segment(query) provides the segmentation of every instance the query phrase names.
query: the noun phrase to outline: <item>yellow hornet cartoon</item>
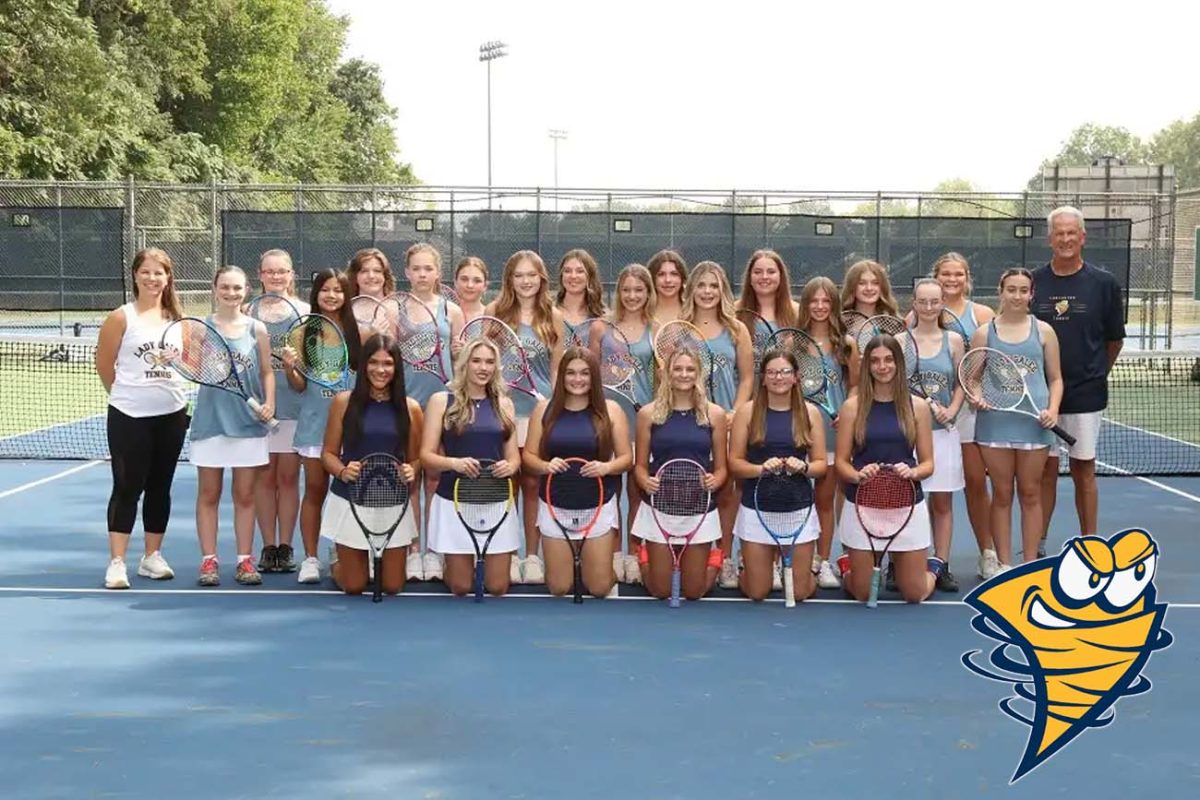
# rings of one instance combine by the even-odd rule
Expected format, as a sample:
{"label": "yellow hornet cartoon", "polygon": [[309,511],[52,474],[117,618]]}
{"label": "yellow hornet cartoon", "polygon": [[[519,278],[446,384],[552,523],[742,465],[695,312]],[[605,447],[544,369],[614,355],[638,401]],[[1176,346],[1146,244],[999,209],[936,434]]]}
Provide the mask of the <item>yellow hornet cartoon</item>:
{"label": "yellow hornet cartoon", "polygon": [[[971,622],[976,631],[1000,642],[987,659],[992,666],[1009,674],[999,674],[973,661],[982,651],[976,650],[962,655],[962,664],[981,677],[1012,684],[1017,696],[1004,698],[999,705],[1005,714],[1031,727],[1023,756],[1010,782],[1014,782],[1046,761],[1087,728],[1105,726],[1114,719],[1117,699],[1149,691],[1152,683],[1140,673],[1152,652],[1171,645],[1172,635],[1162,627],[1167,605],[1157,603],[1153,580],[1160,551],[1146,530],[1128,529],[1107,538],[1088,536],[1071,539],[1059,555],[1023,564],[980,585],[963,600],[979,613]],[[1034,704],[1031,719],[1013,707],[1018,698]],[[1007,655],[1009,646],[1019,648],[1025,663]]]}

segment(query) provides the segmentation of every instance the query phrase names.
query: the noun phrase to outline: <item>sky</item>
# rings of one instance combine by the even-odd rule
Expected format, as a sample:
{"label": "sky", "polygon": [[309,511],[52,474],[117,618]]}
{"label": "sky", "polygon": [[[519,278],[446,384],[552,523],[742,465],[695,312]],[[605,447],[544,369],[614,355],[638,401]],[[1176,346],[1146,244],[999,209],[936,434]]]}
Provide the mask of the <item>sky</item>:
{"label": "sky", "polygon": [[740,2],[706,3],[612,0],[584,3],[327,0],[332,10],[351,19],[346,54],[380,64],[388,99],[398,110],[395,125],[402,155],[423,183],[441,186],[487,185],[487,76],[478,54],[481,42],[502,40],[510,55],[492,62],[492,184],[497,187],[554,186],[554,145],[548,129],[568,131],[558,147],[558,185],[567,188],[905,191],[930,189],[946,178],[965,178],[984,191],[1018,191],[1080,123],[1121,125],[1145,138],[1172,121],[1200,114],[1200,85],[1195,54],[1200,34],[1200,4],[1154,0],[1118,3],[841,2],[829,3]]}

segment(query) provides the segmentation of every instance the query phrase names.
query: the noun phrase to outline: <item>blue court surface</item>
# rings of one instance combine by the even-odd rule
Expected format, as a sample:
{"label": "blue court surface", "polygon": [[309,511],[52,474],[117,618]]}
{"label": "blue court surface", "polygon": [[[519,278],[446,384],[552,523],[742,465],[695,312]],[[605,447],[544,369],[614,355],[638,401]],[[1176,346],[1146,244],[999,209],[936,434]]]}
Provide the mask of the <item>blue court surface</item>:
{"label": "blue court surface", "polygon": [[[1141,525],[1155,535],[1162,552],[1156,580],[1174,645],[1153,655],[1143,670],[1154,690],[1118,701],[1112,725],[1085,731],[1058,754],[1010,787],[1029,731],[997,709],[1013,687],[974,676],[959,663],[963,653],[995,646],[971,628],[972,611],[951,594],[917,608],[891,602],[872,612],[832,591],[796,608],[746,602],[729,592],[674,610],[623,586],[619,598],[573,603],[540,595],[538,586],[480,604],[446,595],[440,584],[410,583],[404,595],[377,605],[321,587],[298,587],[294,575],[266,575],[262,587],[236,587],[229,507],[221,529],[222,588],[195,587],[199,558],[193,519],[195,471],[181,464],[165,552],[179,577],[161,584],[134,577],[130,592],[100,589],[107,555],[103,516],[110,481],[107,464],[0,462],[0,604],[9,634],[0,669],[0,762],[5,798],[553,798],[1002,797],[1179,798],[1200,796],[1196,711],[1200,706],[1200,557],[1196,543],[1200,479],[1100,479],[1102,534]],[[975,546],[960,502],[952,564],[966,590],[975,584]],[[1074,512],[1070,481],[1062,480],[1052,546],[1073,534]]]}

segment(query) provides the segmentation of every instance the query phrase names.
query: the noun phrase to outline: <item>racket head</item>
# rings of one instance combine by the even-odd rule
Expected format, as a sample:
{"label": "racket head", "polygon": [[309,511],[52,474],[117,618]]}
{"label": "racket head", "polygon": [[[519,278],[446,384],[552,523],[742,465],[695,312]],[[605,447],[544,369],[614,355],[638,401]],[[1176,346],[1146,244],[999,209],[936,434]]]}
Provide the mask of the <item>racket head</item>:
{"label": "racket head", "polygon": [[980,347],[968,351],[960,361],[958,371],[959,381],[969,399],[980,407],[1011,411],[1019,406],[1026,393],[1024,373],[1017,363],[1006,354],[992,348]]}
{"label": "racket head", "polygon": [[548,474],[543,499],[552,517],[569,539],[584,539],[591,531],[599,517],[605,498],[602,478],[584,476],[581,470],[589,461],[582,458],[566,458],[568,467],[564,472]]}
{"label": "racket head", "polygon": [[[408,506],[410,495],[410,486],[403,480],[402,464],[393,454],[376,452],[359,459],[361,467],[358,479],[348,485],[348,497],[353,515],[368,536],[379,537],[390,536],[401,520]],[[368,541],[374,549],[376,543]]]}
{"label": "racket head", "polygon": [[777,327],[756,311],[740,308],[736,310],[736,317],[746,326],[751,338],[752,349],[756,365],[761,363],[762,357],[768,348],[768,344]]}
{"label": "racket head", "polygon": [[858,335],[861,329],[866,323],[869,318],[864,314],[855,310],[846,310],[841,312],[840,317],[843,326],[846,332],[857,341]]}
{"label": "racket head", "polygon": [[349,369],[349,357],[342,331],[334,321],[320,314],[308,314],[302,316],[293,323],[286,336],[286,344],[297,353],[297,368],[306,379],[326,387],[334,387],[341,383]]}
{"label": "racket head", "polygon": [[461,306],[462,302],[456,290],[449,284],[440,283],[438,289],[440,295],[447,300]]}
{"label": "racket head", "polygon": [[388,318],[405,363],[414,366],[425,366],[440,349],[440,339],[436,317],[430,307],[409,292],[400,292],[389,296],[383,303],[384,312]]}
{"label": "racket head", "polygon": [[653,346],[655,356],[661,369],[665,369],[675,352],[686,349],[697,353],[700,361],[700,374],[697,380],[699,384],[707,386],[711,378],[713,369],[713,355],[703,334],[691,323],[681,320],[674,320],[662,326],[655,336]]}
{"label": "racket head", "polygon": [[589,348],[592,334],[596,325],[605,322],[602,318],[590,317],[575,325],[564,322],[566,329],[566,347],[575,347]]}
{"label": "racket head", "polygon": [[[813,496],[810,483],[806,477],[800,474],[790,474],[786,472],[765,472],[757,479],[754,498],[755,512],[764,529],[781,545],[794,543],[806,524],[812,509]],[[783,555],[786,563],[790,567],[790,550]]]}
{"label": "racket head", "polygon": [[593,326],[593,338],[598,338],[598,347],[593,346],[592,350],[597,350],[602,384],[607,387],[621,391],[627,389],[632,394],[631,380],[639,365],[637,358],[633,355],[630,342],[620,328],[608,321],[601,320],[598,325]]}
{"label": "racket head", "polygon": [[889,315],[877,315],[869,318],[859,327],[855,339],[859,352],[864,354],[870,340],[877,335],[886,334],[896,337],[907,330],[907,323],[901,318]]}
{"label": "racket head", "polygon": [[920,363],[919,348],[911,330],[898,338],[901,347],[904,364],[904,372],[910,393],[928,399],[920,374]]}
{"label": "racket head", "polygon": [[496,462],[492,460],[480,459],[480,474],[475,479],[461,474],[455,481],[453,491],[454,508],[465,528],[475,536],[491,536],[507,518],[513,502],[513,485],[511,479],[496,477],[490,473]]}
{"label": "racket head", "polygon": [[889,468],[881,468],[876,474],[858,484],[855,495],[855,511],[861,526],[872,540],[884,540],[889,542],[905,528],[911,518],[917,498],[915,481],[902,477]]}
{"label": "racket head", "polygon": [[798,367],[796,378],[802,393],[806,398],[821,405],[825,404],[827,396],[827,378],[822,350],[817,342],[805,331],[795,328],[784,328],[774,333],[768,343],[768,351],[778,349],[788,352],[796,359]]}
{"label": "racket head", "polygon": [[391,334],[388,315],[385,309],[383,299],[365,295],[358,295],[351,299],[350,307],[354,317],[359,326],[373,331],[377,333]]}
{"label": "racket head", "polygon": [[222,334],[206,321],[195,317],[184,317],[170,323],[164,331],[160,343],[160,348],[167,363],[180,375],[191,382],[228,390],[236,390],[239,385],[235,372],[235,363],[230,349]]}
{"label": "racket head", "polygon": [[668,540],[678,539],[689,540],[699,529],[708,513],[712,494],[702,485],[705,471],[702,465],[690,459],[667,460],[656,470],[655,477],[659,479],[658,491],[650,495],[652,513],[659,529]]}
{"label": "racket head", "polygon": [[943,309],[940,316],[941,327],[953,335],[959,337],[964,347],[970,347],[970,339],[965,326],[960,317],[948,309]]}
{"label": "racket head", "polygon": [[522,343],[516,332],[502,320],[489,316],[480,316],[465,324],[460,334],[460,340],[465,343],[478,338],[488,339],[495,344],[500,353],[500,363],[502,379],[510,388],[517,387],[526,382],[532,387],[532,382],[528,377],[527,357]]}
{"label": "racket head", "polygon": [[246,312],[250,317],[263,323],[269,335],[272,361],[276,367],[281,366],[281,352],[287,343],[287,333],[292,323],[300,317],[299,311],[293,302],[284,295],[267,293],[255,297],[248,303]]}

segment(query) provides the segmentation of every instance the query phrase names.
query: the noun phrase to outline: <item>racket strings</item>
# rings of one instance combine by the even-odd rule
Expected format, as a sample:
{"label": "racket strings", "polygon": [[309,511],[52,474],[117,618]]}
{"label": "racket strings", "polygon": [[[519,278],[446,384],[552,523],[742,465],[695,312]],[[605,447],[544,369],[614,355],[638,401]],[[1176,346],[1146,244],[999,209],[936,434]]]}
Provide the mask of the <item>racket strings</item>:
{"label": "racket strings", "polygon": [[350,484],[351,503],[355,506],[359,522],[372,533],[381,534],[396,525],[404,512],[409,498],[409,486],[403,480],[399,462],[388,456],[369,456],[362,460],[359,479]]}
{"label": "racket strings", "polygon": [[900,532],[911,517],[916,499],[916,490],[913,481],[902,478],[887,469],[860,484],[856,492],[855,507],[864,531],[876,538],[892,538]]}
{"label": "racket strings", "polygon": [[755,505],[761,522],[768,531],[779,536],[797,535],[807,520],[812,506],[811,487],[806,478],[798,475],[774,474],[764,474],[758,478],[755,494]]}
{"label": "racket strings", "polygon": [[[485,471],[475,478],[459,477],[456,482],[455,497],[456,508],[468,528],[477,531],[488,531],[498,526],[507,514],[511,496],[511,484],[509,479],[492,476]],[[487,465],[481,469],[488,470]]]}
{"label": "racket strings", "polygon": [[323,317],[314,315],[302,318],[288,333],[288,345],[299,354],[301,371],[308,376],[318,380],[335,382],[348,368],[348,357],[341,332],[333,322]]}
{"label": "racket strings", "polygon": [[227,346],[220,334],[199,320],[184,319],[175,324],[181,328],[181,346],[170,358],[172,366],[184,377],[194,382],[215,386],[232,386],[235,382],[235,366]]}
{"label": "racket strings", "polygon": [[437,322],[433,315],[427,307],[414,298],[402,297],[394,299],[388,304],[390,316],[394,322],[393,328],[403,356],[408,363],[421,363],[432,357],[437,348],[438,339]]}
{"label": "racket strings", "polygon": [[684,464],[673,464],[667,463],[656,475],[659,480],[659,489],[653,496],[653,506],[662,513],[674,516],[692,516],[708,513],[709,493],[703,484],[703,473],[699,468]]}
{"label": "racket strings", "polygon": [[1000,353],[977,350],[968,353],[963,359],[959,369],[963,378],[964,390],[973,398],[984,401],[989,406],[1000,409],[1015,407],[1022,401],[1025,388],[1024,376],[1019,367],[1010,359]]}
{"label": "racket strings", "polygon": [[868,346],[871,339],[878,335],[886,334],[896,337],[907,330],[907,325],[903,319],[887,315],[878,315],[865,320],[859,328],[856,336],[856,340],[860,353],[864,353]]}

